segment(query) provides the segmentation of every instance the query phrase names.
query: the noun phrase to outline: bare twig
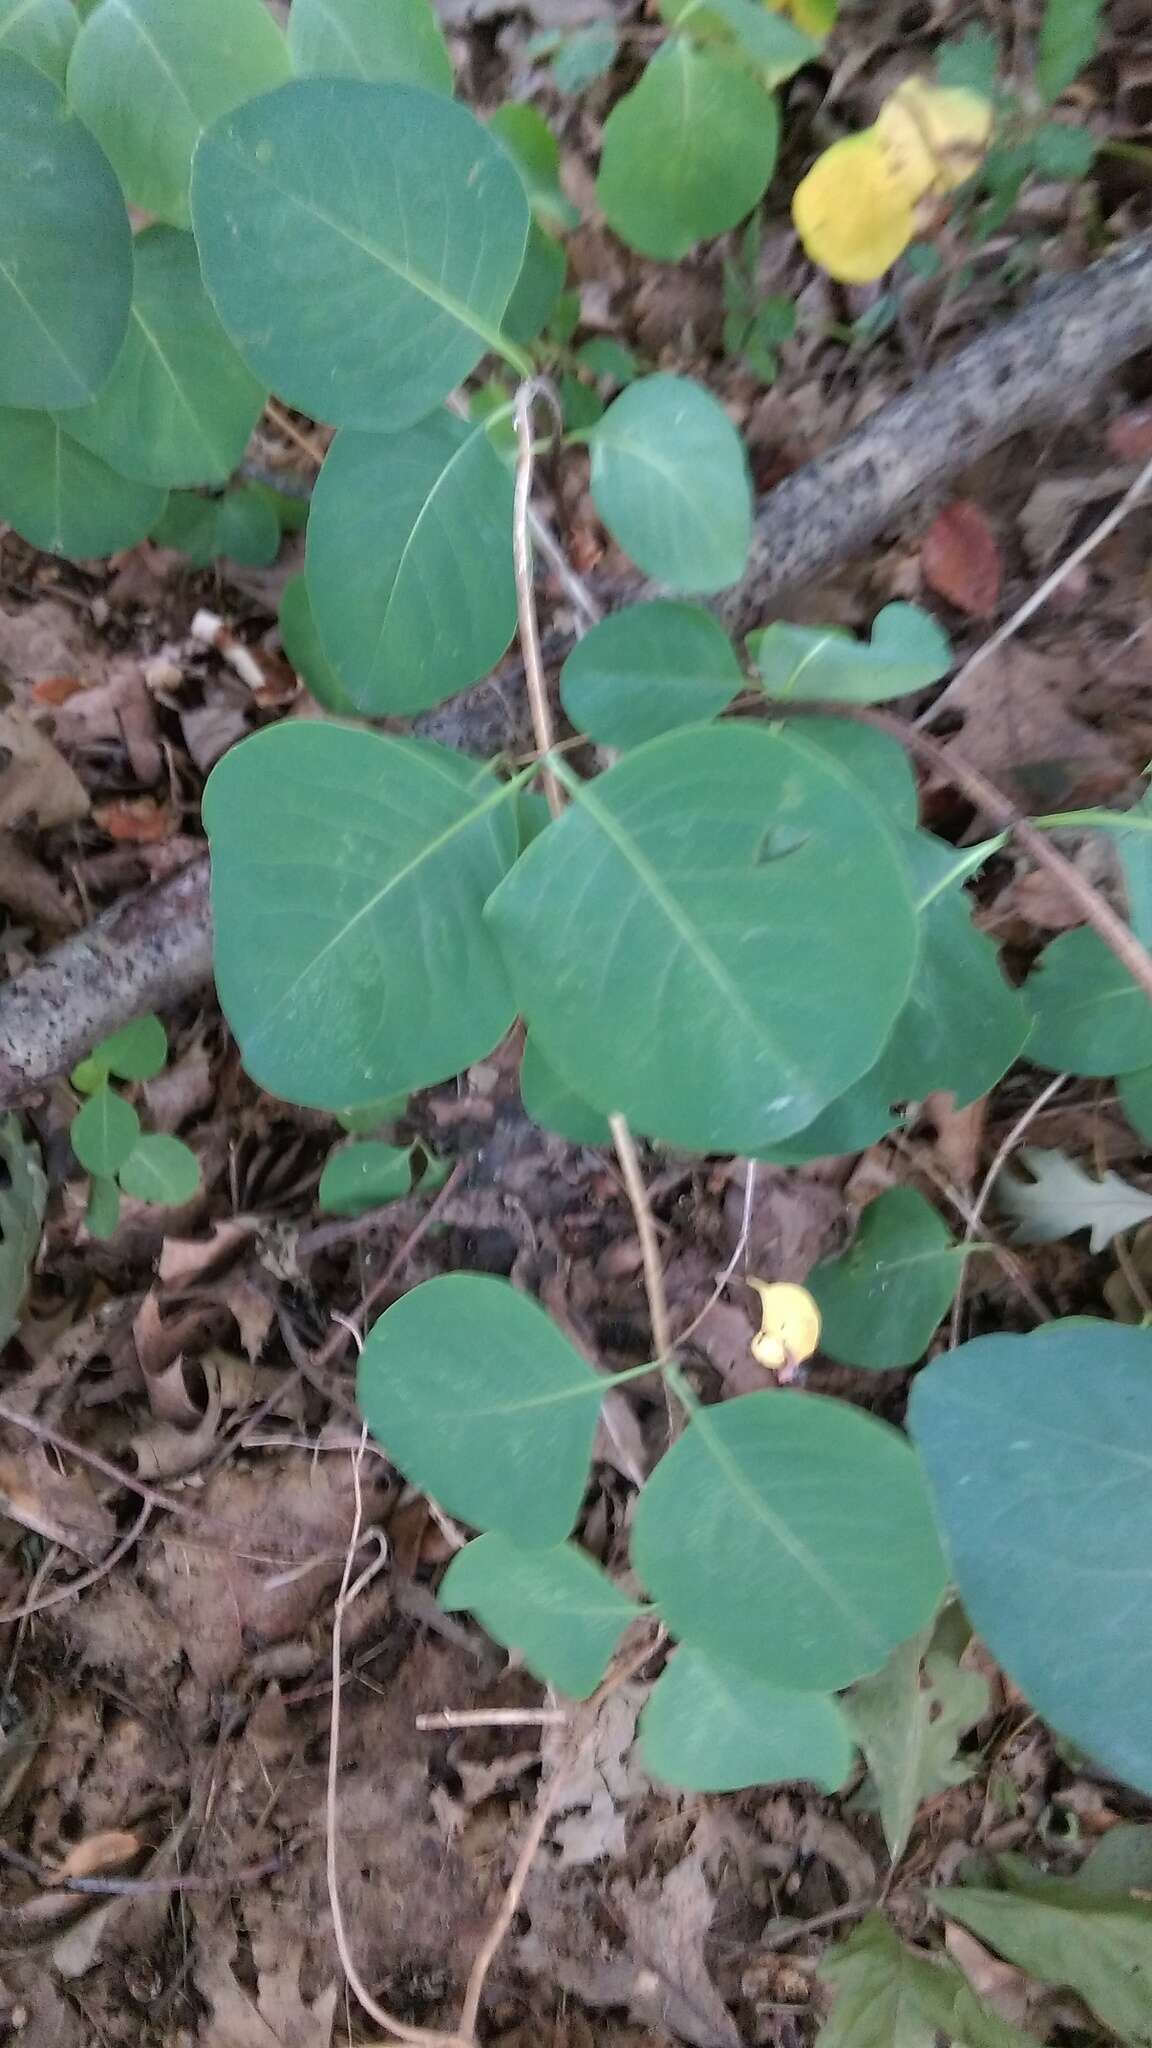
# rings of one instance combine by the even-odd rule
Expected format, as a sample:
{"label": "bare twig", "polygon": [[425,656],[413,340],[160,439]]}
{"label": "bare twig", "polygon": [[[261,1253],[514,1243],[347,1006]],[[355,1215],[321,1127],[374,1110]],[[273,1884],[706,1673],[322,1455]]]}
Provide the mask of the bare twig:
{"label": "bare twig", "polygon": [[531,489],[534,469],[533,406],[542,386],[533,379],[521,385],[516,394],[514,416],[518,447],[514,499],[513,550],[520,642],[536,746],[543,762],[541,779],[551,816],[558,819],[563,809],[563,792],[549,761],[556,740],[541,652],[529,520]]}
{"label": "bare twig", "polygon": [[674,1348],[658,1237],[635,1142],[626,1119],[622,1114],[612,1114],[609,1122],[630,1204],[632,1208],[641,1248],[655,1360],[661,1362],[672,1358]]}
{"label": "bare twig", "polygon": [[707,1302],[684,1331],[673,1340],[673,1349],[678,1350],[694,1335],[721,1297],[747,1250],[753,1213],[758,1162],[749,1158],[745,1163],[744,1189],[741,1222],[736,1244],[728,1262],[718,1279]]}
{"label": "bare twig", "polygon": [[99,1582],[117,1566],[141,1536],[153,1512],[153,1504],[146,1499],[140,1514],[123,1537],[97,1565],[52,1592],[41,1597],[30,1597],[24,1604],[0,1613],[0,1627],[23,1621],[41,1612],[61,1604]]}
{"label": "bare twig", "polygon": [[564,1709],[547,1709],[491,1708],[470,1710],[447,1709],[417,1716],[414,1724],[420,1731],[499,1727],[566,1726],[571,1717]]}
{"label": "bare twig", "polygon": [[[1060,1073],[1051,1080],[1015,1122],[998,1149],[985,1175],[966,1221],[962,1244],[967,1247],[980,1227],[986,1206],[1000,1172],[1028,1128],[1069,1080],[1068,1073]],[[952,1310],[950,1329],[950,1347],[955,1348],[959,1342],[964,1303],[967,1263],[962,1268]]]}

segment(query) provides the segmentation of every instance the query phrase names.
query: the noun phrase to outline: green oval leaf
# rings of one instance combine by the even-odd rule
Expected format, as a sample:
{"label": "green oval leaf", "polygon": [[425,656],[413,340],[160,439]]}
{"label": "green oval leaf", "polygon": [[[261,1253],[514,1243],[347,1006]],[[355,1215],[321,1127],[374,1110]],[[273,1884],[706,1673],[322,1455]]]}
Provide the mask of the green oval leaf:
{"label": "green oval leaf", "polygon": [[772,11],[759,0],[709,0],[705,7],[697,0],[660,0],[660,11],[669,22],[681,26],[688,34],[707,41],[718,34],[731,36],[755,64],[769,84],[781,82],[820,54],[821,44],[794,26],[784,13]]}
{"label": "green oval leaf", "polygon": [[347,1110],[454,1075],[493,1047],[514,1020],[514,1006],[501,960],[480,915],[484,901],[516,856],[515,825],[509,789],[446,749],[319,722],[300,721],[272,728],[230,751],[211,773],[202,811],[212,847],[216,985],[250,1073],[271,1092],[313,1107]]}
{"label": "green oval leaf", "polygon": [[743,443],[721,405],[699,384],[681,377],[660,375],[639,380],[621,393],[590,433],[592,496],[598,512],[618,542],[646,574],[682,592],[715,592],[737,581],[745,568],[751,539],[752,495]]}
{"label": "green oval leaf", "polygon": [[150,1014],[134,1020],[97,1044],[89,1057],[88,1066],[100,1069],[104,1075],[114,1075],[126,1080],[141,1081],[154,1078],[163,1071],[168,1059],[168,1042],[166,1029],[158,1016]]}
{"label": "green oval leaf", "polygon": [[79,20],[70,0],[0,0],[0,51],[6,51],[33,65],[59,87],[64,85],[69,57],[79,26]]}
{"label": "green oval leaf", "polygon": [[1087,1320],[1052,1324],[1028,1337],[984,1336],[937,1360],[917,1377],[911,1396],[910,1428],[929,1475],[961,1598],[975,1629],[1039,1713],[1118,1777],[1152,1794],[1152,1727],[1147,1710],[1152,1655],[1152,1333]]}
{"label": "green oval leaf", "polygon": [[828,754],[863,785],[892,824],[916,828],[919,814],[918,786],[906,749],[890,735],[842,717],[800,717],[789,720],[789,731]]}
{"label": "green oval leaf", "polygon": [[397,1147],[374,1140],[339,1147],[330,1154],[322,1173],[317,1196],[318,1205],[323,1212],[343,1216],[354,1216],[407,1195],[412,1187],[412,1155],[410,1147]]}
{"label": "green oval leaf", "polygon": [[189,188],[194,151],[206,128],[219,117],[288,78],[290,67],[286,42],[261,0],[173,0],[102,0],[80,31],[70,61],[67,84],[70,102],[105,149],[132,204],[178,227],[189,225]]}
{"label": "green oval leaf", "polygon": [[1083,927],[1059,936],[1044,951],[1021,993],[1033,1024],[1026,1049],[1030,1060],[1041,1067],[1093,1077],[1104,1077],[1138,1070],[1152,1062],[1152,1005],[1097,933]]}
{"label": "green oval leaf", "polygon": [[731,642],[712,615],[697,607],[658,600],[628,607],[605,618],[579,641],[561,672],[560,691],[564,708],[574,727],[603,745],[627,750],[683,725],[705,721],[719,714],[741,690],[744,679]]}
{"label": "green oval leaf", "polygon": [[587,1699],[602,1680],[625,1626],[642,1612],[584,1552],[569,1544],[539,1550],[520,1549],[501,1534],[484,1534],[456,1554],[442,1582],[439,1597],[445,1610],[469,1609],[496,1640],[521,1654],[529,1669],[544,1682],[575,1699]]}
{"label": "green oval leaf", "polygon": [[1095,55],[1101,29],[1101,0],[1047,0],[1041,27],[1037,55],[1036,84],[1042,99],[1048,103],[1054,103]]}
{"label": "green oval leaf", "polygon": [[579,212],[565,197],[561,189],[559,148],[551,129],[536,108],[526,103],[512,103],[499,108],[489,117],[488,126],[500,139],[520,172],[533,213],[541,224],[558,233],[579,225]]}
{"label": "green oval leaf", "polygon": [[695,1150],[748,1151],[799,1131],[874,1062],[909,987],[918,940],[905,870],[884,823],[853,779],[789,734],[746,725],[686,728],[631,754],[590,787],[573,783],[575,802],[530,847],[488,905],[525,1018],[546,1059],[582,1097],[605,1113],[620,1109],[638,1131]]}
{"label": "green oval leaf", "polygon": [[672,1657],[652,1691],[640,1719],[641,1749],[647,1767],[657,1778],[688,1790],[721,1792],[759,1785],[807,1781],[830,1793],[840,1788],[850,1773],[855,1750],[846,1720],[836,1701],[825,1694],[784,1690],[695,1650],[682,1648]]}
{"label": "green oval leaf", "polygon": [[822,1321],[821,1350],[839,1362],[871,1370],[887,1370],[919,1361],[955,1295],[965,1257],[936,1211],[915,1188],[894,1188],[866,1205],[851,1246],[837,1258],[817,1265],[804,1282],[820,1309]]}
{"label": "green oval leaf", "polygon": [[203,288],[194,239],[171,228],[146,229],[135,241],[135,283],[128,336],[107,382],[91,405],[69,412],[62,424],[71,435],[121,474],[162,486],[225,482],[241,460],[266,395],[234,350]]}
{"label": "green oval leaf", "polygon": [[9,521],[24,538],[40,549],[78,559],[107,555],[135,545],[151,531],[163,513],[166,495],[161,489],[120,476],[74,440],[45,411],[0,411],[0,517]]}
{"label": "green oval leaf", "polygon": [[0,405],[21,408],[68,408],[89,402],[110,372],[127,331],[132,285],[132,250],[129,220],[112,168],[91,135],[69,114],[64,97],[48,77],[0,47],[0,321],[5,343],[0,358]]}
{"label": "green oval leaf", "polygon": [[85,1216],[85,1226],[90,1236],[101,1241],[109,1240],[114,1236],[119,1224],[121,1205],[120,1191],[115,1179],[108,1177],[95,1177],[90,1184]]}
{"label": "green oval leaf", "polygon": [[200,1164],[191,1149],[178,1138],[164,1133],[142,1135],[119,1170],[118,1177],[121,1189],[130,1196],[165,1206],[177,1206],[191,1200],[201,1186]]}
{"label": "green oval leaf", "polygon": [[315,623],[306,576],[300,575],[286,583],[280,602],[278,624],[283,651],[293,670],[322,707],[335,713],[356,715],[357,709],[324,651]]}
{"label": "green oval leaf", "polygon": [[468,111],[439,93],[359,81],[307,79],[251,102],[209,131],[196,154],[192,208],[205,281],[233,340],[260,380],[315,418],[366,429],[399,430],[422,418],[494,348],[503,353],[499,327],[523,262],[530,214],[520,177],[503,148]]}
{"label": "green oval leaf", "polygon": [[294,0],[288,23],[288,46],[296,73],[401,83],[451,93],[454,80],[451,60],[430,0],[329,0]]}
{"label": "green oval leaf", "polygon": [[587,1481],[604,1383],[537,1304],[504,1281],[484,1276],[454,1274],[427,1281],[404,1296],[373,1325],[360,1360],[357,1392],[365,1423],[412,1484],[429,1493],[450,1513],[529,1548],[561,1543],[571,1530]]}
{"label": "green oval leaf", "polygon": [[780,122],[775,101],[735,55],[716,49],[704,50],[679,37],[670,40],[648,66],[637,86],[619,101],[606,122],[597,188],[599,203],[613,230],[640,253],[670,262],[681,258],[700,240],[718,235],[735,226],[759,202],[776,165]]}
{"label": "green oval leaf", "polygon": [[85,1103],[71,1123],[69,1135],[73,1151],[80,1165],[96,1178],[115,1175],[130,1156],[140,1136],[140,1122],[135,1110],[120,1096],[106,1085],[97,1090]]}
{"label": "green oval leaf", "polygon": [[259,485],[243,485],[226,493],[217,503],[213,552],[243,566],[264,567],[274,562],[279,552],[281,537],[281,527],[272,499]]}
{"label": "green oval leaf", "polygon": [[915,605],[898,602],[883,608],[874,623],[870,642],[864,642],[837,628],[809,628],[780,623],[748,636],[747,646],[768,695],[774,698],[876,703],[918,690],[942,679],[952,667],[953,658],[949,640],[934,618]]}
{"label": "green oval leaf", "polygon": [[530,1036],[526,1042],[521,1064],[520,1087],[524,1109],[534,1122],[575,1144],[596,1147],[610,1145],[612,1140],[608,1119],[571,1089],[548,1063]]}
{"label": "green oval leaf", "polygon": [[946,1575],[923,1477],[909,1445],[894,1430],[846,1404],[815,1395],[779,1391],[745,1396],[695,1413],[689,1427],[657,1467],[640,1495],[633,1527],[632,1562],[671,1631],[691,1646],[785,1688],[835,1690],[882,1665],[893,1646],[927,1622],[943,1594]]}
{"label": "green oval leaf", "polygon": [[188,492],[172,492],[161,515],[150,530],[150,537],[159,545],[185,553],[191,567],[206,567],[218,555],[219,514],[220,500]]}
{"label": "green oval leaf", "polygon": [[427,708],[475,681],[500,659],[516,627],[516,601],[511,548],[513,478],[491,445],[484,423],[469,424],[443,412],[394,437],[345,432],[336,436],[315,486],[307,538],[308,589],[320,639],[348,695],[365,714],[410,713]]}

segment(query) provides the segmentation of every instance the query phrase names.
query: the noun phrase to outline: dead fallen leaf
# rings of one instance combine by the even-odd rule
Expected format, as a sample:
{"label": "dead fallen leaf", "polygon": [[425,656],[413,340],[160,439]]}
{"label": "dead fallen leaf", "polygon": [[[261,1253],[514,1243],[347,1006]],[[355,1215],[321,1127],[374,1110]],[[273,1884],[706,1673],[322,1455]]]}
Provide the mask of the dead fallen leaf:
{"label": "dead fallen leaf", "polygon": [[95,823],[114,841],[141,845],[158,843],[171,838],[177,829],[179,821],[177,814],[171,805],[151,797],[143,797],[135,799],[121,799],[95,806],[92,813]]}
{"label": "dead fallen leaf", "polygon": [[48,598],[38,598],[35,602],[11,610],[0,606],[0,673],[20,691],[30,689],[50,677],[77,677],[81,687],[100,679],[107,659],[105,650],[85,619],[70,606]]}
{"label": "dead fallen leaf", "polygon": [[1100,799],[1127,786],[1132,770],[1120,751],[1079,715],[1083,681],[1083,662],[1074,646],[1024,646],[1017,642],[1004,646],[958,682],[953,703],[964,715],[964,728],[954,741],[958,755],[1003,786],[1014,787],[1033,809],[1056,808],[1074,789]]}
{"label": "dead fallen leaf", "polygon": [[704,1948],[715,1910],[715,1901],[698,1852],[691,1852],[661,1880],[643,1881],[636,1889],[619,1882],[611,1888],[611,1899],[627,1930],[629,1951],[638,1967],[632,1990],[631,2013],[640,2022],[661,2027],[697,2048],[741,2048],[741,2036],[709,1973]]}
{"label": "dead fallen leaf", "polygon": [[214,1224],[207,1239],[165,1237],[158,1264],[158,1277],[163,1284],[176,1290],[186,1290],[223,1268],[234,1255],[256,1235],[260,1226],[256,1217],[239,1216],[224,1219]]}
{"label": "dead fallen leaf", "polygon": [[0,901],[18,917],[27,917],[37,925],[54,934],[74,928],[79,920],[50,873],[9,834],[0,832]]}
{"label": "dead fallen leaf", "polygon": [[1038,1997],[1043,1996],[1043,1988],[1019,1969],[995,1956],[965,1929],[954,1923],[945,1921],[945,1944],[948,1952],[978,1996],[1011,2025],[1020,2027]]}
{"label": "dead fallen leaf", "polygon": [[1132,483],[1132,472],[1127,469],[1109,469],[1096,474],[1050,479],[1035,486],[1020,515],[1020,530],[1025,551],[1033,568],[1039,571],[1048,568],[1064,548],[1081,513],[1109,498],[1118,499]]}
{"label": "dead fallen leaf", "polygon": [[88,814],[90,800],[81,782],[57,748],[19,708],[14,705],[0,711],[0,830],[29,822],[43,828],[75,821]]}
{"label": "dead fallen leaf", "polygon": [[138,1854],[142,1846],[140,1835],[129,1831],[107,1830],[78,1841],[51,1874],[53,1882],[88,1877],[120,1868]]}
{"label": "dead fallen leaf", "polygon": [[34,684],[30,692],[30,701],[38,705],[56,708],[64,704],[73,696],[85,688],[83,681],[76,676],[64,674],[46,677]]}
{"label": "dead fallen leaf", "polygon": [[996,614],[1002,583],[1002,558],[996,537],[983,509],[971,500],[958,499],[941,509],[925,536],[921,547],[921,568],[929,587],[966,615],[984,620]]}
{"label": "dead fallen leaf", "polygon": [[[558,1806],[554,1837],[560,1852],[556,1867],[566,1869],[622,1855],[625,1846],[627,1807],[649,1783],[634,1745],[637,1716],[646,1696],[646,1688],[625,1685],[608,1697],[601,1710],[592,1741],[586,1744],[576,1767],[567,1775]],[[551,1730],[542,1745],[547,1763],[563,1748],[563,1735]]]}
{"label": "dead fallen leaf", "polygon": [[117,1533],[115,1518],[97,1499],[86,1475],[80,1470],[65,1475],[56,1469],[43,1450],[27,1446],[18,1454],[0,1453],[0,1511],[50,1542],[62,1545],[92,1563],[99,1562],[115,1544]]}

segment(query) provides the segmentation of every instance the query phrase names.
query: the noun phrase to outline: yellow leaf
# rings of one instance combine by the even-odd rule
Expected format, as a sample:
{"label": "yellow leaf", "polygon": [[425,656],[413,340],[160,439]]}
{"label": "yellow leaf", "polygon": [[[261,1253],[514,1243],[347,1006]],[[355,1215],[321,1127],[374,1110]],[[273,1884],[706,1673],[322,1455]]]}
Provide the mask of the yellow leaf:
{"label": "yellow leaf", "polygon": [[751,1344],[752,1356],[768,1371],[781,1371],[799,1364],[813,1355],[819,1343],[821,1318],[815,1299],[802,1287],[791,1283],[767,1283],[750,1276],[747,1283],[761,1298],[762,1326]]}
{"label": "yellow leaf", "polygon": [[799,30],[816,38],[822,38],[828,34],[835,22],[838,10],[838,0],[766,0],[773,11],[789,13]]}
{"label": "yellow leaf", "polygon": [[909,78],[890,96],[881,109],[874,127],[900,167],[899,174],[917,200],[930,192],[949,193],[964,183],[979,166],[991,138],[993,116],[990,102],[965,89],[935,87],[920,79]]}
{"label": "yellow leaf", "polygon": [[818,159],[795,192],[792,209],[795,226],[808,256],[840,283],[863,284],[879,279],[895,262],[914,236],[916,205],[875,128],[833,144]]}

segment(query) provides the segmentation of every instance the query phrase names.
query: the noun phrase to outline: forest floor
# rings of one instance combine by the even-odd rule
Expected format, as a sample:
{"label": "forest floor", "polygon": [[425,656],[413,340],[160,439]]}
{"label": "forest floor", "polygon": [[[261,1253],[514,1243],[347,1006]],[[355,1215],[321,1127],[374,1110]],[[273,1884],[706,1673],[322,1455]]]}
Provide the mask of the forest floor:
{"label": "forest floor", "polygon": [[[0,2028],[32,2048],[322,2048],[370,2036],[337,1964],[325,1872],[331,1620],[353,1509],[352,1339],[322,1375],[302,1368],[387,1269],[399,1289],[447,1269],[512,1274],[612,1369],[650,1356],[639,1242],[615,1163],[524,1124],[512,1045],[411,1104],[400,1130],[459,1167],[445,1189],[347,1221],[318,1216],[316,1185],[336,1124],[266,1097],[248,1079],[208,992],[168,1017],[172,1062],[137,1094],[151,1128],[179,1133],[198,1153],[204,1191],[180,1211],[130,1202],[110,1242],[91,1241],[67,1130],[76,1099],[60,1082],[26,1107],[51,1180],[48,1223],[27,1313],[6,1365],[4,1400],[184,1505],[175,1515],[7,1427],[0,1444]],[[964,1780],[926,1802],[891,1884],[880,1828],[858,1789],[834,1800],[793,1788],[718,1797],[674,1794],[647,1781],[633,1743],[640,1688],[617,1691],[554,1822],[490,1981],[484,2037],[504,2048],[807,2045],[829,2005],[816,1969],[823,1946],[882,1894],[896,1929],[913,1938],[930,1924],[924,1892],[974,1853],[1017,1848],[1047,1869],[1071,1870],[1096,1838],[1148,1807],[1063,1754],[977,1645],[965,1657],[988,1680],[987,1709],[960,1740]],[[0,829],[0,899],[0,971],[12,973],[117,898],[196,856],[203,777],[231,743],[273,719],[316,713],[277,649],[275,607],[302,545],[289,538],[274,569],[195,572],[151,543],[105,565],[52,561],[7,532],[0,540],[0,720],[33,721],[44,742],[36,806],[20,798],[21,756],[0,750]],[[1017,303],[1038,275],[1080,268],[1100,239],[1147,225],[1152,175],[1115,158],[1080,186],[1041,187],[962,290],[907,304],[875,340],[847,334],[873,300],[814,277],[772,200],[756,265],[757,291],[796,297],[803,320],[770,387],[723,347],[723,244],[674,269],[643,264],[594,222],[593,173],[610,84],[562,97],[528,39],[608,12],[597,0],[449,3],[463,93],[480,109],[532,95],[560,135],[565,187],[588,221],[571,238],[584,338],[607,334],[653,364],[707,378],[746,434],[758,488],[768,489]],[[434,1596],[451,1536],[376,1454],[365,1467],[365,1518],[388,1529],[389,1563],[346,1614],[338,1807],[341,1887],[349,1948],[374,1995],[413,2023],[446,2026],[533,1809],[542,1765],[539,1727],[420,1728],[421,1715],[541,1705],[539,1685]],[[1152,448],[1152,357],[1143,357],[1050,429],[1017,437],[777,616],[861,629],[895,597],[927,603],[968,654],[1121,496]],[[943,733],[1031,809],[1129,798],[1152,755],[1152,505],[1136,509],[1012,642],[975,672]],[[845,1239],[862,1198],[897,1183],[917,1186],[960,1228],[989,1164],[1052,1078],[1021,1063],[991,1097],[961,1112],[939,1099],[865,1155],[757,1173],[743,1272],[796,1281]],[[763,1383],[748,1347],[758,1318],[740,1276],[707,1308],[742,1227],[744,1163],[650,1162],[671,1309],[698,1384],[716,1398]],[[1152,1230],[1137,1230],[1094,1257],[1084,1235],[1011,1253],[993,1207],[968,1276],[962,1329],[1028,1329],[1047,1314],[1152,1312]],[[972,20],[1004,32],[1008,1],[878,0],[836,42],[838,111],[850,118]],[[1152,1154],[1119,1113],[1110,1083],[1066,1082],[1027,1123],[1027,1141],[1152,1191]],[[658,1448],[661,1410],[631,1389],[602,1439],[582,1540],[602,1560],[619,1557],[635,1477]],[[983,871],[978,916],[1017,974],[1073,915],[1045,878],[1007,850]],[[1152,30],[1133,0],[1082,89],[1112,134],[1137,141],[1152,119]],[[578,571],[611,587],[630,572],[606,551],[578,453],[547,479],[546,511]],[[1030,2008],[1014,1974],[970,1941],[960,1965],[1040,2038],[1077,2039],[1067,2013]],[[266,418],[252,456],[262,474],[306,475],[311,422]],[[189,631],[201,607],[220,614],[260,665],[259,689]],[[980,824],[950,788],[925,783],[925,822],[959,843]],[[899,1417],[907,1376],[870,1374],[864,1399]],[[816,1358],[805,1383],[861,1398],[859,1377]],[[1107,887],[1107,852],[1085,842],[1075,855]],[[564,627],[563,593],[543,583],[546,624]]]}

